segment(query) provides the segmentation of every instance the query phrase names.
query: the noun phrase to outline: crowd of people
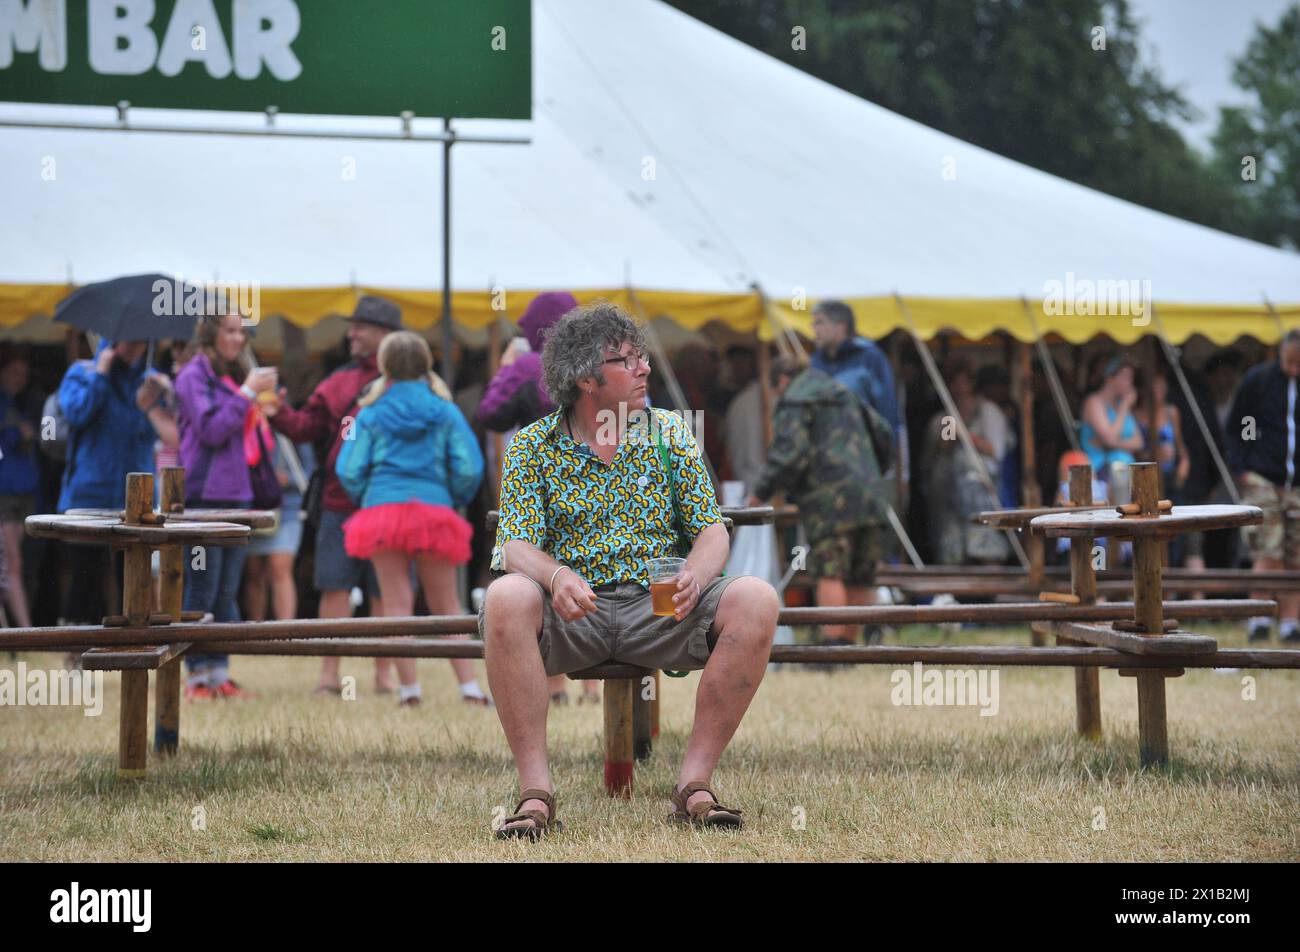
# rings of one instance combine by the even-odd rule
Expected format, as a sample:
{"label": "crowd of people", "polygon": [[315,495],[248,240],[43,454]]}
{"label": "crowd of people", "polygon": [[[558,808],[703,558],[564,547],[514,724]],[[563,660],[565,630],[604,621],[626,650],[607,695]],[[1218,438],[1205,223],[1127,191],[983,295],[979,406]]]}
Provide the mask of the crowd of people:
{"label": "crowd of people", "polygon": [[[193,338],[161,349],[157,368],[145,364],[146,343],[100,340],[91,358],[72,362],[52,392],[42,392],[21,349],[8,349],[0,363],[0,574],[8,625],[28,626],[55,576],[57,614],[43,623],[98,623],[117,602],[122,559],[105,547],[26,540],[22,520],[33,512],[122,507],[125,473],[184,466],[189,508],[267,509],[278,514],[274,528],[257,530],[246,547],[211,547],[187,565],[184,607],[219,621],[316,616],[455,614],[490,581],[495,545],[482,525],[492,499],[486,474],[508,460],[517,433],[555,413],[558,403],[542,357],[549,334],[578,304],[571,294],[556,291],[532,298],[491,379],[483,362],[464,361],[454,395],[435,372],[428,343],[405,329],[396,304],[364,296],[348,320],[347,359],[293,404],[276,368],[256,367],[245,322],[235,313],[203,317]],[[973,513],[1022,503],[1020,406],[1004,368],[956,353],[941,361],[943,388],[935,387],[915,353],[899,353],[899,377],[881,346],[858,333],[851,308],[824,300],[813,309],[813,352],[775,356],[764,388],[756,349],[735,343],[722,354],[693,343],[674,355],[675,374],[645,372],[648,404],[669,408],[675,389],[704,423],[697,437],[718,482],[738,484],[751,504],[783,498],[799,504],[807,570],[819,605],[870,604],[876,599],[875,566],[896,554],[901,533],[930,564],[1008,564],[1014,555],[1005,534],[973,523]],[[1221,349],[1199,368],[1158,366],[1149,378],[1123,352],[1097,355],[1077,378],[1063,365],[1031,379],[1041,499],[1064,502],[1070,464],[1092,465],[1095,501],[1127,502],[1130,467],[1140,459],[1159,463],[1164,493],[1179,505],[1239,500],[1265,509],[1265,525],[1252,531],[1187,536],[1171,552],[1173,563],[1195,569],[1248,563],[1261,570],[1300,569],[1300,488],[1296,484],[1300,331],[1291,331],[1272,358],[1249,368],[1238,350]],[[186,692],[191,699],[246,696],[224,656],[189,653]],[[410,706],[421,701],[415,661],[375,660],[374,689]],[[450,665],[466,703],[490,705],[467,660]],[[1300,598],[1281,593],[1281,639],[1300,641]],[[326,695],[342,691],[339,658],[325,658],[314,690]],[[552,704],[568,701],[565,678],[554,674],[548,685]],[[1250,622],[1251,640],[1269,639],[1273,622],[1259,617]],[[829,644],[856,640],[849,625],[824,629]],[[599,698],[599,682],[585,682],[580,700]],[[1076,432],[1063,420],[1062,402],[1078,419]],[[503,434],[500,459],[487,433]]]}

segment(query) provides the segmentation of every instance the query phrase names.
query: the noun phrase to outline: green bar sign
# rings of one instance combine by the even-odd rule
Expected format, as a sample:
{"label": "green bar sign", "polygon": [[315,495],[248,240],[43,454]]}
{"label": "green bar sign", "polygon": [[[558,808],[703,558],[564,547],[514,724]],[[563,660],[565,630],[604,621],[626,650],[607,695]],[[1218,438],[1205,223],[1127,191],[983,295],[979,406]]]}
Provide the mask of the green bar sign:
{"label": "green bar sign", "polygon": [[0,0],[0,101],[112,106],[123,99],[138,107],[255,111],[274,105],[282,113],[396,116],[407,110],[424,117],[530,118],[531,110],[531,0],[92,0]]}

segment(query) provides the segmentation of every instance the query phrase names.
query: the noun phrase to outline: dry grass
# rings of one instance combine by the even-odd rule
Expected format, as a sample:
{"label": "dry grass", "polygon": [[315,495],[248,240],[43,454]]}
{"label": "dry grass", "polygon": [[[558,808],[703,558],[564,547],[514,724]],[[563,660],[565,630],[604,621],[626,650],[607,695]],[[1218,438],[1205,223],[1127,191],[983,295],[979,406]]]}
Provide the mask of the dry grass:
{"label": "dry grass", "polygon": [[[1300,672],[1256,671],[1258,699],[1242,700],[1241,674],[1194,671],[1169,685],[1171,768],[1157,773],[1137,769],[1135,687],[1112,672],[1102,672],[1104,742],[1095,745],[1074,738],[1072,673],[1067,669],[1001,669],[999,714],[982,718],[976,708],[897,708],[890,703],[890,668],[866,667],[825,674],[787,668],[770,674],[715,778],[723,801],[746,809],[746,833],[701,835],[666,825],[667,795],[684,745],[697,678],[665,681],[662,734],[651,761],[637,770],[637,795],[630,802],[608,800],[601,791],[600,709],[589,706],[553,710],[549,732],[565,832],[541,844],[495,842],[488,833],[494,806],[513,807],[514,776],[494,713],[461,705],[445,662],[421,662],[426,705],[410,711],[370,694],[371,663],[345,659],[343,673],[357,675],[362,697],[352,702],[310,695],[318,663],[308,659],[235,658],[236,675],[259,694],[257,701],[184,703],[180,758],[150,763],[148,779],[134,784],[116,780],[117,677],[107,676],[105,714],[90,719],[74,708],[0,708],[0,860],[289,860],[300,861],[653,860],[1294,860],[1300,857],[1300,760],[1297,742]],[[1022,630],[962,632],[959,643],[1025,643]],[[936,640],[934,630],[906,629],[906,641]],[[207,830],[191,830],[192,810],[203,807]],[[1222,643],[1240,644],[1239,628],[1221,628]],[[28,666],[51,665],[54,655],[26,655]],[[1105,812],[1105,830],[1093,829],[1098,807]]]}

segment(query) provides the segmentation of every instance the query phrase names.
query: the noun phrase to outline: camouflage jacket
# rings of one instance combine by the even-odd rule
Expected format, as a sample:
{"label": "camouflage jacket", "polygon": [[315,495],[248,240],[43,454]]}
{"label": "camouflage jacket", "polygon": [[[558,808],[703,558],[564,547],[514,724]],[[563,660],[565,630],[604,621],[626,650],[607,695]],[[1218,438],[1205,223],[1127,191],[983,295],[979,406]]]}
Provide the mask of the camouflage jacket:
{"label": "camouflage jacket", "polygon": [[820,538],[852,528],[883,523],[886,498],[878,464],[868,434],[866,420],[858,396],[824,372],[810,367],[794,378],[777,404],[774,417],[773,441],[755,491],[760,498],[767,499],[777,491],[784,491],[790,501],[798,505],[809,538]]}

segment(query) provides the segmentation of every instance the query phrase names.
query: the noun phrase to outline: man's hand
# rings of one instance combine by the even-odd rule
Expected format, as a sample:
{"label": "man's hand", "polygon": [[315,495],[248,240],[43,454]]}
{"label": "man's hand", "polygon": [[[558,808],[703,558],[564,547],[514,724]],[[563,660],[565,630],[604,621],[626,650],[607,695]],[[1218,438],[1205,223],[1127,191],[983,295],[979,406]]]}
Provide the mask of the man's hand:
{"label": "man's hand", "polygon": [[567,568],[555,575],[555,582],[552,592],[552,602],[555,612],[566,621],[575,621],[585,616],[596,609],[596,596],[588,583],[572,569]]}
{"label": "man's hand", "polygon": [[760,507],[765,505],[764,501],[754,494],[750,494],[745,505],[748,507]]}
{"label": "man's hand", "polygon": [[109,374],[116,355],[113,347],[108,347],[99,352],[96,362],[96,372],[101,375],[107,375]]}
{"label": "man's hand", "polygon": [[698,604],[702,591],[702,587],[693,571],[688,567],[684,567],[676,578],[677,586],[677,594],[672,598],[675,606],[674,618],[679,622],[690,614]]}
{"label": "man's hand", "polygon": [[499,361],[499,367],[502,368],[509,366],[515,362],[520,355],[520,351],[515,347],[513,341],[507,344],[503,351]]}

